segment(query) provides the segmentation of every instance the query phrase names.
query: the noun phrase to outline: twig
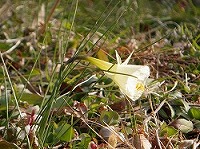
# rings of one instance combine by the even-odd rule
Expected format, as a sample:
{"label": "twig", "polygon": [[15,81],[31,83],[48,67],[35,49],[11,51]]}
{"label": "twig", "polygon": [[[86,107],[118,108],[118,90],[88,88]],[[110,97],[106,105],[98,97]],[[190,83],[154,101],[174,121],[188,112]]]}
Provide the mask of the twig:
{"label": "twig", "polygon": [[158,131],[158,129],[156,129],[156,135],[157,145],[158,145],[160,149],[162,149],[161,143],[159,142],[161,142],[159,138]]}
{"label": "twig", "polygon": [[42,35],[45,31],[47,25],[50,20],[50,19],[52,16],[56,8],[60,1],[61,0],[56,0],[56,1],[51,10],[49,16],[48,14],[47,20],[46,20],[44,25],[42,27],[40,31],[40,32]]}
{"label": "twig", "polygon": [[14,46],[13,46],[8,50],[2,53],[2,56],[12,52],[12,51],[18,47],[21,42],[21,40],[18,40]]}
{"label": "twig", "polygon": [[162,107],[166,101],[166,100],[167,99],[163,100],[157,108],[153,113],[155,115]]}
{"label": "twig", "polygon": [[192,148],[193,149],[197,149],[200,144],[200,140],[199,142],[196,138],[196,142],[195,140]]}
{"label": "twig", "polygon": [[14,43],[20,40],[24,40],[24,37],[20,38],[12,39],[8,39],[0,40],[0,43]]}

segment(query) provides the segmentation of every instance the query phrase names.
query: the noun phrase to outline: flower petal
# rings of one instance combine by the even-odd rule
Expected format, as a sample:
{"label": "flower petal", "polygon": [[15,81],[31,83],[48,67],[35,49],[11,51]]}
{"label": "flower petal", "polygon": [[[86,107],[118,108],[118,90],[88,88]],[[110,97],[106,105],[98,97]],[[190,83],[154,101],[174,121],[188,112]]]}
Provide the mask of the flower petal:
{"label": "flower petal", "polygon": [[124,65],[127,65],[129,62],[133,53],[133,51],[126,60],[122,63],[120,64]]}
{"label": "flower petal", "polygon": [[121,58],[116,50],[115,50],[117,62],[118,64],[122,64]]}
{"label": "flower petal", "polygon": [[85,60],[86,60],[100,68],[100,69],[108,71],[106,70],[108,70],[114,67],[115,66],[111,63],[98,59],[91,57],[86,57]]}
{"label": "flower petal", "polygon": [[112,79],[119,87],[120,91],[134,101],[138,99],[143,93],[145,89],[145,84],[147,80],[150,75],[150,69],[148,66],[138,65],[132,65],[128,64],[129,61],[132,55],[132,52],[126,60],[122,63],[121,59],[119,55],[116,50],[116,57],[118,64],[112,64],[95,58],[91,57],[84,58],[101,69],[105,71],[109,70],[108,71],[110,72],[104,72],[106,76]]}
{"label": "flower petal", "polygon": [[117,65],[116,71],[117,73],[121,73],[131,75],[131,76],[136,78],[140,80],[146,80],[150,75],[150,70],[148,66],[136,65]]}
{"label": "flower petal", "polygon": [[129,76],[122,75],[120,74],[116,74],[113,79],[113,80],[119,87],[119,88],[123,94],[124,94],[134,101],[138,99],[142,94],[144,90],[144,83],[136,78]]}

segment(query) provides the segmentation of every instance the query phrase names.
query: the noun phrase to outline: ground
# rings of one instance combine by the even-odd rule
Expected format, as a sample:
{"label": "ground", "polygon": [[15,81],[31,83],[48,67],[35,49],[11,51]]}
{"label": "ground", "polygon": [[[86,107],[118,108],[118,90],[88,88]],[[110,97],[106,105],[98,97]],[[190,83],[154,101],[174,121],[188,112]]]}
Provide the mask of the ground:
{"label": "ground", "polygon": [[[199,148],[200,120],[200,18],[200,6],[197,0],[150,0],[135,0],[125,1],[115,0],[111,1],[85,0],[71,0],[67,1],[61,0],[50,1],[44,0],[39,1],[27,0],[5,0],[0,2],[0,57],[1,61],[0,76],[1,86],[0,95],[0,148],[84,148],[88,149],[105,148],[170,148]],[[113,65],[117,63],[116,50],[123,61],[131,55],[129,65],[133,66],[138,65],[150,67],[150,77],[135,88],[142,90],[142,95],[133,101],[122,88],[127,78],[133,77],[126,73],[114,71],[109,73],[118,77],[110,77],[97,65],[88,62],[86,58],[91,57],[99,59],[102,66],[106,61]]]}

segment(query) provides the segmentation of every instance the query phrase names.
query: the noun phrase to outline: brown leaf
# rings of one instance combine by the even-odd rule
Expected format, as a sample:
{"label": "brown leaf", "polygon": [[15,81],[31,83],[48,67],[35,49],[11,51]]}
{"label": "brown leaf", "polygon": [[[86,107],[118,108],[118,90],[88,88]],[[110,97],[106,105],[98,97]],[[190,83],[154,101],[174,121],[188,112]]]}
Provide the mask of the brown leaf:
{"label": "brown leaf", "polygon": [[[61,86],[59,90],[61,95],[62,95],[68,92],[73,90],[73,87],[69,84],[65,82],[64,81],[61,85]],[[82,92],[82,90],[80,86],[79,86],[75,88],[74,91],[75,92]]]}
{"label": "brown leaf", "polygon": [[177,119],[170,124],[170,125],[176,128],[177,129],[178,129],[184,133],[187,133],[192,131],[194,126],[193,127],[193,123],[192,122],[185,119]]}
{"label": "brown leaf", "polygon": [[152,146],[149,141],[144,135],[145,134],[136,134],[134,137],[133,143],[136,149],[151,149]]}
{"label": "brown leaf", "polygon": [[97,57],[100,59],[108,62],[108,60],[109,62],[108,57],[106,53],[103,49],[100,49],[97,54]]}
{"label": "brown leaf", "polygon": [[122,100],[124,101],[120,101],[115,103],[111,105],[110,104],[111,109],[118,112],[122,112],[125,108],[127,104],[126,101]]}
{"label": "brown leaf", "polygon": [[0,148],[9,149],[19,149],[19,148],[16,144],[7,142],[6,140],[0,140]]}
{"label": "brown leaf", "polygon": [[108,144],[109,142],[108,149],[111,149],[116,148],[118,140],[118,138],[114,133],[110,135],[108,139]]}
{"label": "brown leaf", "polygon": [[99,132],[100,135],[107,141],[109,138],[114,132],[113,133],[114,129],[114,126],[109,126],[111,127],[102,127]]}

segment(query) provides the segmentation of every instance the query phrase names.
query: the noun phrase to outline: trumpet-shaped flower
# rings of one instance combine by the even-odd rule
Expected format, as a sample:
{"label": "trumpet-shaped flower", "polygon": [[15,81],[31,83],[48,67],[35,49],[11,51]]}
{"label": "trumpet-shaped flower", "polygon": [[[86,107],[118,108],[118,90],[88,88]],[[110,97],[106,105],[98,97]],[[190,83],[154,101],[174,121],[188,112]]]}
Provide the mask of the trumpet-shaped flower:
{"label": "trumpet-shaped flower", "polygon": [[122,61],[116,50],[116,54],[117,64],[113,64],[102,60],[91,57],[87,57],[85,58],[86,60],[100,68],[100,69],[104,71],[105,75],[113,80],[119,87],[119,88],[123,94],[124,94],[134,101],[138,99],[141,96],[145,89],[145,85],[146,81],[150,75],[150,70],[148,66],[138,65],[132,65],[128,64],[132,54],[123,62]]}

